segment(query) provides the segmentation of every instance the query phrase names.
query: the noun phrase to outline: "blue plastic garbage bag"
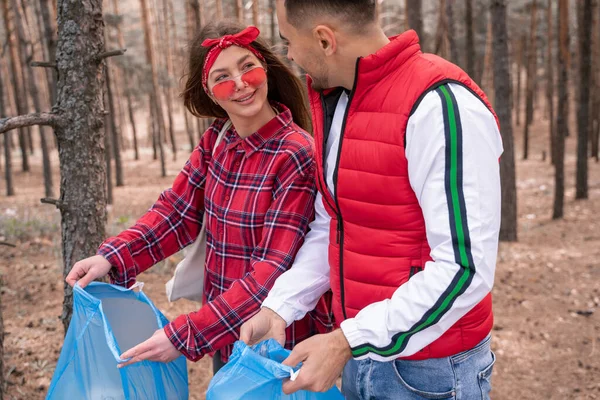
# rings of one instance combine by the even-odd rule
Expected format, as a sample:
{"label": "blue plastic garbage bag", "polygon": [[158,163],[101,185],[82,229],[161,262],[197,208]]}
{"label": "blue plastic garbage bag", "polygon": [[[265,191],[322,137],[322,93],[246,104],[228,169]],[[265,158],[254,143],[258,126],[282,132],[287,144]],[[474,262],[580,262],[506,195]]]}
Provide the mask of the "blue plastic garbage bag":
{"label": "blue plastic garbage bag", "polygon": [[300,391],[290,395],[285,395],[282,390],[282,384],[285,379],[290,378],[295,371],[291,368],[280,363],[289,356],[290,351],[283,348],[277,341],[271,339],[250,347],[240,341],[235,343],[233,353],[228,362],[214,377],[210,382],[206,399],[213,400],[343,400],[343,396],[335,386],[326,393],[316,393],[305,391]]}
{"label": "blue plastic garbage bag", "polygon": [[74,289],[73,315],[46,399],[51,400],[82,399],[89,400],[170,400],[188,399],[188,382],[186,360],[183,356],[168,364],[145,361],[120,369],[116,366],[122,361],[119,357],[123,352],[150,338],[157,329],[164,327],[169,322],[144,293],[108,284],[94,282],[83,289],[77,284]]}

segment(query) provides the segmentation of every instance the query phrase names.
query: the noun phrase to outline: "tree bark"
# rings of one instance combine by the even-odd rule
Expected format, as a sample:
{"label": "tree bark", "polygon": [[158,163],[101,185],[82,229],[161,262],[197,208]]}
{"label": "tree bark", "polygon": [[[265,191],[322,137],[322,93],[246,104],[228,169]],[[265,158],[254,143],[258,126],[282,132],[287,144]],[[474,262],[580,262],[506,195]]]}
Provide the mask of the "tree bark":
{"label": "tree bark", "polygon": [[466,71],[473,80],[475,77],[475,39],[474,35],[473,14],[473,0],[466,0],[466,16],[465,14],[466,22]]}
{"label": "tree bark", "polygon": [[578,29],[579,37],[579,53],[580,57],[579,68],[580,74],[579,79],[580,85],[578,111],[578,131],[577,154],[576,183],[576,199],[588,199],[588,141],[590,125],[590,104],[591,64],[592,63],[591,54],[592,8],[592,0],[583,0],[583,10],[581,24]]}
{"label": "tree bark", "polygon": [[592,46],[593,66],[594,64],[593,73],[594,85],[593,83],[592,109],[591,114],[593,118],[591,137],[591,157],[595,158],[596,162],[600,162],[600,156],[599,152],[600,148],[600,1],[595,0],[594,5],[595,9],[593,14],[594,16],[593,29]]}
{"label": "tree bark", "polygon": [[157,119],[157,133],[154,137],[156,146],[160,154],[161,164],[161,173],[164,178],[166,175],[166,168],[162,140],[164,136],[164,122],[158,82],[158,78],[154,62],[152,40],[152,33],[150,28],[149,17],[146,0],[140,0],[142,16],[142,20],[144,31],[146,54],[146,60],[151,69],[152,81],[152,92],[150,96],[151,105],[151,109]]}
{"label": "tree bark", "polygon": [[[24,78],[22,74],[22,68],[19,68],[20,60],[19,50],[14,36],[15,27],[11,22],[9,14],[9,0],[0,0],[2,2],[3,14],[7,35],[7,40],[10,56],[10,65],[11,69],[13,94],[16,104],[17,114],[23,115],[28,113],[27,97],[24,85]],[[24,129],[20,129],[18,135],[22,158],[22,172],[30,172],[29,157],[27,150],[26,134]]]}
{"label": "tree bark", "polygon": [[217,20],[221,20],[223,17],[223,13],[222,0],[215,0],[216,12],[216,18]]}
{"label": "tree bark", "polygon": [[547,107],[549,114],[549,123],[550,127],[549,132],[549,146],[551,162],[554,165],[555,155],[555,141],[556,131],[554,111],[554,64],[553,51],[554,37],[552,13],[553,0],[548,0],[547,9],[547,38],[548,42],[547,47],[546,84],[546,97]]}
{"label": "tree bark", "polygon": [[[120,187],[124,186],[123,168],[122,161],[119,138],[120,134],[118,126],[116,122],[116,111],[114,103],[114,92],[111,77],[111,69],[107,64],[105,71],[106,84],[108,105],[109,105],[109,114],[107,117],[110,129],[111,144],[111,150],[107,149],[107,157],[114,158],[115,162],[116,182],[116,186]],[[108,204],[112,204],[112,199],[110,199]],[[106,174],[109,174],[108,169]],[[112,186],[112,181],[110,186]]]}
{"label": "tree bark", "polygon": [[426,40],[425,33],[423,29],[422,6],[422,0],[406,0],[405,5],[406,5],[407,21],[408,28],[416,31],[419,36],[421,47],[423,51],[427,51]]}
{"label": "tree bark", "polygon": [[492,65],[492,49],[493,45],[492,40],[493,35],[492,24],[490,20],[487,26],[486,40],[486,44],[484,58],[484,67],[481,79],[481,85],[492,100],[493,97],[494,85],[493,87],[494,75]]}
{"label": "tree bark", "polygon": [[504,153],[500,161],[500,167],[502,187],[502,213],[501,218],[500,241],[517,241],[517,199],[515,169],[514,147],[510,101],[511,95],[511,89],[509,67],[508,37],[506,25],[507,12],[506,0],[492,0],[490,9],[494,43],[493,48],[494,64],[495,108],[500,124],[504,149]]}
{"label": "tree bark", "polygon": [[528,48],[526,83],[526,108],[524,129],[523,150],[523,159],[528,160],[529,144],[529,127],[533,120],[534,109],[533,111],[534,82],[536,78],[537,62],[537,9],[537,1],[533,0],[531,8],[531,19],[529,45]]}
{"label": "tree bark", "polygon": [[[103,63],[94,58],[104,51],[104,24],[102,18],[102,0],[88,0],[77,2],[66,0],[58,0],[58,33],[57,56],[58,79],[57,88],[57,108],[62,122],[54,128],[58,139],[61,176],[61,192],[58,205],[62,215],[62,252],[65,278],[75,261],[94,255],[105,236],[106,212],[106,177],[104,151],[104,138],[102,92],[104,81]],[[72,288],[65,282],[65,295],[62,318],[66,334],[72,313]]]}
{"label": "tree bark", "polygon": [[456,64],[460,62],[459,50],[456,44],[454,16],[454,6],[455,0],[446,0],[446,13],[447,37],[448,45],[450,49],[450,61]]}
{"label": "tree bark", "polygon": [[553,212],[553,219],[559,219],[563,217],[564,213],[564,170],[565,148],[565,138],[568,127],[568,76],[569,54],[569,9],[568,0],[559,0],[559,7],[557,15],[557,26],[559,27],[558,42],[558,98],[557,121],[555,172],[555,190]]}
{"label": "tree bark", "polygon": [[253,24],[254,26],[259,27],[259,18],[260,4],[259,0],[253,0],[252,6]]}
{"label": "tree bark", "polygon": [[270,33],[272,44],[274,47],[276,45],[278,41],[277,26],[276,11],[275,0],[269,0],[269,4],[270,22],[271,22],[270,27]]}
{"label": "tree bark", "polygon": [[[13,13],[13,21],[17,36],[17,41],[19,48],[20,65],[22,81],[23,93],[25,97],[24,102],[27,108],[26,112],[30,112],[29,108],[30,106],[28,94],[30,93],[30,86],[36,83],[34,82],[30,82],[26,71],[29,67],[29,63],[31,60],[30,54],[31,52],[29,48],[30,46],[24,26],[26,22],[25,15],[20,10],[17,0],[10,0]],[[25,147],[31,156],[34,154],[32,130],[31,127],[27,127],[24,139]]]}
{"label": "tree bark", "polygon": [[519,48],[517,64],[517,82],[516,105],[516,125],[520,127],[520,118],[521,112],[520,105],[521,107],[522,84],[522,67],[526,44],[526,38],[523,34],[519,43]]}
{"label": "tree bark", "polygon": [[166,0],[162,0],[162,6],[164,17],[163,25],[165,30],[166,56],[166,65],[168,82],[165,89],[165,93],[167,106],[167,112],[169,127],[169,136],[172,147],[173,161],[176,161],[177,148],[174,125],[173,110],[173,95],[171,81],[173,74],[173,59],[174,55],[169,22],[169,10]]}
{"label": "tree bark", "polygon": [[[41,15],[45,33],[43,38],[48,54],[48,60],[51,64],[56,62],[56,47],[55,28],[52,17],[50,0],[39,0],[41,11]],[[52,68],[46,68],[47,78],[49,83],[50,97],[50,102],[52,106],[56,103],[56,84],[57,80],[56,69]]]}
{"label": "tree bark", "polygon": [[[12,133],[8,132],[3,135],[4,137],[4,141],[3,145],[4,151],[4,162],[5,166],[4,171],[6,186],[6,196],[13,196],[15,195],[12,171],[11,146]],[[2,69],[0,66],[0,115],[7,115],[6,108],[4,101],[4,93],[5,93],[3,77],[2,73]]]}
{"label": "tree bark", "polygon": [[237,19],[240,23],[243,23],[244,19],[244,9],[243,0],[234,0],[235,2],[235,11]]}
{"label": "tree bark", "polygon": [[[104,137],[105,153],[106,177],[106,187],[107,199],[106,197],[107,204],[113,204],[113,190],[112,167],[112,157],[113,159],[112,143],[114,140],[114,136],[113,129],[115,128],[114,119],[110,113],[105,115],[104,120],[106,129]],[[104,96],[104,104],[111,103],[108,85],[109,78],[107,68],[105,70],[107,90]]]}
{"label": "tree bark", "polygon": [[448,36],[446,8],[447,6],[447,0],[440,0],[438,15],[437,30],[435,40],[435,48],[434,53],[444,58],[448,59],[449,55],[449,51]]}

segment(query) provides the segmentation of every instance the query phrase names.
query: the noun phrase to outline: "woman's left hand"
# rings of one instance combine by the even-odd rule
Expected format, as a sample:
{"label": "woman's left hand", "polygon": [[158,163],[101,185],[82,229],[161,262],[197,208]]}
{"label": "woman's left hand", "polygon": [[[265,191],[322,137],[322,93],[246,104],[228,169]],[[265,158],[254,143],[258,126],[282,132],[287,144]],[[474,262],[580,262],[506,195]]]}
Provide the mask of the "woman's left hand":
{"label": "woman's left hand", "polygon": [[153,335],[153,336],[144,342],[130,349],[121,355],[121,359],[125,360],[131,358],[127,361],[118,365],[118,369],[141,361],[153,361],[167,363],[177,359],[181,354],[173,345],[165,333],[163,329],[158,329]]}

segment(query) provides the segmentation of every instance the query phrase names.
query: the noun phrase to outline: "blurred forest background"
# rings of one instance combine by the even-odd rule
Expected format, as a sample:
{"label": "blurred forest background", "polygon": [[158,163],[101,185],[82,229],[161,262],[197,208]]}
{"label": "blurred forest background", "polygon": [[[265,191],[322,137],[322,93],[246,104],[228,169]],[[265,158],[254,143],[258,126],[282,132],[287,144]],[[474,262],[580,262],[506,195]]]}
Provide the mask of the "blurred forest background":
{"label": "blurred forest background", "polygon": [[[226,18],[257,26],[283,58],[286,50],[280,41],[273,0],[0,0],[0,215],[1,331],[0,395],[7,399],[43,399],[52,377],[72,307],[72,296],[62,277],[75,262],[94,253],[101,240],[130,226],[171,183],[211,121],[195,118],[185,110],[179,97],[185,79],[189,39],[206,22]],[[599,162],[600,112],[600,0],[378,0],[378,18],[389,36],[414,28],[420,35],[423,51],[437,54],[461,66],[486,92],[500,117],[505,153],[501,161],[503,188],[502,241],[494,291],[495,317],[493,348],[498,357],[493,379],[494,399],[600,399],[600,311],[600,166]],[[198,305],[184,301],[168,304],[163,287],[182,255],[178,253],[141,276],[146,292],[170,319],[193,310]],[[209,358],[190,365],[190,399],[202,399],[211,375]]]}

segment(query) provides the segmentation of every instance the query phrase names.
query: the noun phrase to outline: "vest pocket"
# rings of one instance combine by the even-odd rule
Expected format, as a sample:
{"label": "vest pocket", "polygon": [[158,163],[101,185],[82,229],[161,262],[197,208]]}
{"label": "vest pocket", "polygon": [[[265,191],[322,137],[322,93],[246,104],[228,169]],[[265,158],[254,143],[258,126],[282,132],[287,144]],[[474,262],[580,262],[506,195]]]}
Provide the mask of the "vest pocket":
{"label": "vest pocket", "polygon": [[421,272],[423,269],[423,267],[417,266],[411,266],[410,268],[409,279],[413,277],[416,273]]}

